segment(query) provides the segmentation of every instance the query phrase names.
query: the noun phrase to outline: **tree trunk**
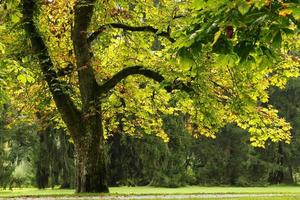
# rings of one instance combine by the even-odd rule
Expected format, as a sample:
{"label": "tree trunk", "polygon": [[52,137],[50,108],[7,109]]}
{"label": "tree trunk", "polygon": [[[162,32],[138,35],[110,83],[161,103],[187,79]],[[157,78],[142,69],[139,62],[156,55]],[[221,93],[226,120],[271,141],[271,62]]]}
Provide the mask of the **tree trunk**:
{"label": "tree trunk", "polygon": [[49,129],[45,129],[47,130],[40,131],[38,134],[39,138],[39,147],[38,154],[36,162],[36,168],[37,166],[36,175],[36,183],[38,188],[41,189],[48,187],[49,171],[50,171],[49,166],[49,149],[47,143],[48,141],[49,143],[49,136],[50,132]]}
{"label": "tree trunk", "polygon": [[98,91],[99,87],[97,83],[92,65],[90,47],[87,39],[88,37],[88,28],[91,21],[96,0],[77,0],[74,7],[74,25],[72,35],[74,50],[76,58],[76,63],[78,75],[79,87],[81,96],[82,108],[81,131],[72,134],[75,139],[75,145],[77,156],[77,192],[108,192],[106,166],[106,155],[104,145],[103,131],[101,111],[100,98]]}
{"label": "tree trunk", "polygon": [[288,159],[286,154],[284,151],[284,146],[282,142],[278,142],[278,159],[277,164],[280,168],[271,174],[269,181],[270,182],[274,184],[281,184],[285,183],[286,184],[290,184],[294,183],[292,172],[292,168],[291,167],[288,163],[287,159]]}
{"label": "tree trunk", "polygon": [[31,42],[31,47],[34,55],[37,55],[38,60],[45,79],[48,84],[51,93],[62,118],[69,130],[74,141],[77,154],[77,192],[108,192],[106,172],[106,159],[105,154],[102,122],[101,113],[101,108],[98,104],[100,95],[98,91],[99,87],[95,78],[91,62],[91,56],[90,47],[87,40],[88,27],[92,17],[95,3],[95,0],[77,0],[74,7],[74,26],[72,34],[73,43],[76,57],[76,63],[78,75],[78,81],[81,95],[82,109],[78,109],[66,90],[66,88],[58,76],[55,69],[47,47],[34,22],[34,16],[37,6],[35,0],[21,0],[24,30]]}
{"label": "tree trunk", "polygon": [[67,189],[74,188],[75,184],[75,174],[74,167],[75,169],[74,162],[74,154],[75,154],[74,150],[74,146],[73,144],[69,142],[69,136],[67,136],[67,134],[64,129],[60,129],[59,132],[60,143],[59,154],[61,154],[62,160],[60,160],[61,176],[61,184],[60,189]]}
{"label": "tree trunk", "polygon": [[77,180],[76,192],[108,192],[107,175],[107,160],[103,135],[103,129],[100,114],[96,114],[91,117],[87,117],[83,124],[85,132],[84,135],[77,140],[75,140],[76,158],[76,182]]}

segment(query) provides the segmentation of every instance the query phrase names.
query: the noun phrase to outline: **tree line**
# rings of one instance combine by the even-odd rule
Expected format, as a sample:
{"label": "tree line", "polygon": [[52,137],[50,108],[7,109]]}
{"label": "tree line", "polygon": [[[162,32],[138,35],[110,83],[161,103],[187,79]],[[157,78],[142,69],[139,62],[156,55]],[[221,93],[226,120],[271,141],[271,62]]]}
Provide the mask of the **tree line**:
{"label": "tree line", "polygon": [[[189,185],[224,185],[247,186],[263,186],[273,184],[295,184],[299,182],[300,166],[300,137],[299,133],[300,115],[299,105],[300,91],[300,78],[289,80],[286,89],[282,90],[275,88],[270,89],[271,102],[279,111],[280,116],[284,117],[293,125],[291,144],[268,142],[265,148],[257,148],[250,146],[248,133],[233,124],[226,125],[217,135],[216,139],[204,137],[195,138],[187,132],[183,115],[176,116],[168,115],[164,116],[164,127],[170,138],[168,144],[156,136],[146,134],[141,137],[130,136],[120,129],[112,135],[108,137],[105,143],[107,154],[109,181],[109,186],[143,186],[147,185],[167,187],[177,187]],[[74,145],[64,129],[55,126],[55,122],[38,129],[37,124],[20,124],[15,127],[5,128],[6,114],[10,108],[6,105],[1,107],[1,112],[0,185],[5,188],[31,186],[42,188],[58,186],[62,188],[74,188],[76,183],[75,174],[76,156]]]}

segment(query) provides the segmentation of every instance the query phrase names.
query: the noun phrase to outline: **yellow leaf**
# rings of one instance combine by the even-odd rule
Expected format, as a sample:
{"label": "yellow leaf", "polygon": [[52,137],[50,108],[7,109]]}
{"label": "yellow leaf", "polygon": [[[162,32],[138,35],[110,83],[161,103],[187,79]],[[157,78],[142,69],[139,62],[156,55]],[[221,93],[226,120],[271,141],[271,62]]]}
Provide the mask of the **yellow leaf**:
{"label": "yellow leaf", "polygon": [[212,44],[213,45],[217,42],[222,32],[222,30],[220,30],[216,32],[214,36],[214,40]]}
{"label": "yellow leaf", "polygon": [[293,13],[293,10],[289,9],[284,9],[280,11],[279,14],[281,16],[287,16]]}

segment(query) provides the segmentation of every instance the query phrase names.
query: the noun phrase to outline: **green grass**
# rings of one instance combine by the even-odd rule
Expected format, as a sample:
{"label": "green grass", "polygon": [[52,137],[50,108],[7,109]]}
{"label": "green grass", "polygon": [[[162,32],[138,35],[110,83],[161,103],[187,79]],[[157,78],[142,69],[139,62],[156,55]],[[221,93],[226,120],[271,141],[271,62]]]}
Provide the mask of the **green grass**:
{"label": "green grass", "polygon": [[64,189],[45,189],[41,190],[34,188],[18,188],[11,190],[5,189],[7,190],[0,189],[0,198],[3,197],[13,197],[30,196],[70,196],[74,195],[74,190]]}
{"label": "green grass", "polygon": [[[104,195],[135,195],[158,194],[295,194],[299,195],[298,199],[300,200],[300,190],[300,186],[280,186],[258,187],[209,187],[191,186],[186,187],[176,188],[168,188],[146,187],[110,187],[110,194],[104,194]],[[79,195],[74,193],[74,190],[58,189],[49,189],[39,190],[35,188],[20,188],[22,189],[4,190],[0,189],[0,198],[7,197],[37,196],[77,196]],[[296,197],[270,197],[269,199],[288,200],[292,200]],[[86,193],[80,194],[80,196],[92,196],[103,195],[103,194]],[[259,199],[261,198],[255,197],[254,199]],[[249,198],[241,198],[244,199],[249,200]],[[260,199],[265,199],[264,197]]]}
{"label": "green grass", "polygon": [[[205,198],[196,198],[182,199],[179,200],[300,200],[300,197],[244,197],[240,198],[221,198],[223,199],[217,198],[218,199],[212,198],[207,199]],[[167,200],[165,199],[150,199],[153,200]],[[171,199],[166,199],[169,200],[173,200]]]}
{"label": "green grass", "polygon": [[110,193],[127,194],[224,194],[229,193],[240,194],[242,193],[246,194],[250,193],[259,194],[300,194],[300,186],[280,186],[258,187],[211,187],[191,186],[186,187],[174,188],[168,188],[146,187],[116,187],[110,188]]}

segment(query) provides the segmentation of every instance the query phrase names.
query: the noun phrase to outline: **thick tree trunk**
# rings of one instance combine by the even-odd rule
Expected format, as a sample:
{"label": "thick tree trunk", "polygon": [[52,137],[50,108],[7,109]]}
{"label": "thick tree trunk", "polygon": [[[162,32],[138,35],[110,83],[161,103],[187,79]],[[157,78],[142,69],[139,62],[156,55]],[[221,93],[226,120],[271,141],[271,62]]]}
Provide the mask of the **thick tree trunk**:
{"label": "thick tree trunk", "polygon": [[79,86],[81,97],[82,108],[80,111],[75,105],[58,76],[55,69],[46,45],[34,21],[34,16],[36,8],[36,0],[21,0],[24,28],[31,42],[31,46],[33,53],[39,59],[40,67],[51,92],[54,100],[63,120],[66,124],[74,141],[77,154],[77,192],[108,192],[106,172],[106,160],[105,156],[103,132],[101,113],[101,108],[98,102],[100,101],[100,95],[97,91],[99,88],[94,75],[91,59],[90,47],[87,40],[88,31],[88,27],[92,18],[95,0],[76,0],[74,8],[74,27],[72,33],[73,44],[75,52]]}
{"label": "thick tree trunk", "polygon": [[100,113],[99,113],[87,118],[83,124],[85,132],[82,137],[75,141],[76,155],[77,153],[76,162],[76,179],[77,183],[76,190],[78,192],[108,192],[107,169],[107,160],[103,135],[103,130]]}
{"label": "thick tree trunk", "polygon": [[75,146],[77,154],[77,192],[108,192],[106,161],[106,154],[104,146],[103,130],[101,112],[99,89],[99,87],[96,81],[92,65],[90,47],[88,41],[88,28],[92,18],[95,2],[95,0],[77,0],[74,7],[74,26],[72,34],[73,45],[76,58],[76,63],[78,75],[80,93],[81,95],[82,109],[81,130],[76,133],[72,134],[75,139]]}

